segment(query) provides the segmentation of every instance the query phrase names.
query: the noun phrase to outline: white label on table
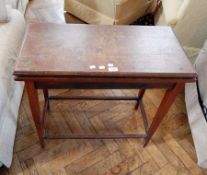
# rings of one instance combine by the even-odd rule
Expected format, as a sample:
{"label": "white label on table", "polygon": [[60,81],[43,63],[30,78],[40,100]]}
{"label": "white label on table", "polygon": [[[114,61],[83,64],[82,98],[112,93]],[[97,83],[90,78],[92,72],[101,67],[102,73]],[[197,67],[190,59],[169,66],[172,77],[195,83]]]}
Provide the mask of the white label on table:
{"label": "white label on table", "polygon": [[100,65],[99,68],[100,70],[104,70],[105,68],[105,66],[104,65]]}
{"label": "white label on table", "polygon": [[96,66],[94,65],[90,65],[89,68],[92,69],[96,69]]}
{"label": "white label on table", "polygon": [[110,72],[117,72],[118,71],[118,67],[109,67],[108,70]]}

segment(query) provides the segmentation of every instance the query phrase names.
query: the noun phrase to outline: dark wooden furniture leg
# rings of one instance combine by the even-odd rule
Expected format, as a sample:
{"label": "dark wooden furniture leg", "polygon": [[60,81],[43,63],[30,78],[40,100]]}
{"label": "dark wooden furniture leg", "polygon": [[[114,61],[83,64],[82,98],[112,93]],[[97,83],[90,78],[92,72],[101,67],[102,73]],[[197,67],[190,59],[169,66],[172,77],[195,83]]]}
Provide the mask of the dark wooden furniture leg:
{"label": "dark wooden furniture leg", "polygon": [[[46,108],[48,112],[50,110],[50,106],[48,97],[49,97],[48,89],[43,89],[43,92],[46,105],[47,104]],[[47,102],[47,103],[46,104],[46,102]]]}
{"label": "dark wooden furniture leg", "polygon": [[48,89],[43,89],[43,92],[45,100],[49,99],[48,98]]}
{"label": "dark wooden furniture leg", "polygon": [[140,100],[142,100],[143,97],[145,92],[145,89],[140,89],[139,91],[138,98],[139,96],[139,100],[137,100],[137,102],[135,106],[135,110],[138,110],[139,106]]}
{"label": "dark wooden furniture leg", "polygon": [[32,81],[26,81],[25,84],[28,96],[30,107],[32,114],[33,118],[38,134],[38,135],[40,142],[41,146],[44,147],[43,131],[41,119],[40,114],[39,100],[38,99],[37,89],[35,89],[34,82]]}
{"label": "dark wooden furniture leg", "polygon": [[171,89],[167,90],[163,98],[159,107],[151,124],[149,130],[148,128],[147,137],[145,139],[144,147],[146,146],[153,135],[157,129],[165,115],[168,111],[170,107],[174,101],[177,95],[183,90],[184,86],[184,84],[182,83],[177,83],[173,89]]}

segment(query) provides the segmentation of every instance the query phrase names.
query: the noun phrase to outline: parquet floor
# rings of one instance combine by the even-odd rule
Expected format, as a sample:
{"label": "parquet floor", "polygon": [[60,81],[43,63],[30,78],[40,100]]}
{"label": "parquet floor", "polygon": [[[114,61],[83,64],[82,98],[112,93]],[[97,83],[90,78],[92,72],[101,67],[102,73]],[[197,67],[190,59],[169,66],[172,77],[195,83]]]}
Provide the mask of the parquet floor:
{"label": "parquet floor", "polygon": [[[187,119],[184,98],[182,94],[178,97],[165,118],[160,127],[147,147],[143,149],[143,140],[60,140],[46,141],[46,145],[45,149],[41,149],[33,123],[29,107],[26,93],[24,93],[20,108],[17,133],[15,144],[13,162],[10,169],[0,168],[0,174],[9,175],[19,175],[23,174],[44,175],[50,174],[57,175],[145,175],[201,175],[206,173],[196,165],[196,157],[191,135]],[[48,116],[48,123],[47,128],[49,133],[55,134],[78,133],[106,133],[110,132],[117,133],[127,133],[142,132],[143,128],[139,112],[134,111],[134,102],[105,102],[95,101],[91,102],[83,101],[57,101],[52,103],[52,110]],[[28,22],[44,21],[64,23],[63,6],[63,0],[33,0],[30,4],[26,16]],[[129,95],[137,95],[138,90],[105,90],[101,91],[95,90],[51,90],[50,94],[75,95]],[[159,90],[149,90],[144,97],[144,102],[149,120],[151,120],[158,106],[163,95],[163,91]],[[67,22],[72,23],[82,23],[81,21],[71,16],[67,15]],[[44,104],[41,90],[39,93],[41,104]]]}

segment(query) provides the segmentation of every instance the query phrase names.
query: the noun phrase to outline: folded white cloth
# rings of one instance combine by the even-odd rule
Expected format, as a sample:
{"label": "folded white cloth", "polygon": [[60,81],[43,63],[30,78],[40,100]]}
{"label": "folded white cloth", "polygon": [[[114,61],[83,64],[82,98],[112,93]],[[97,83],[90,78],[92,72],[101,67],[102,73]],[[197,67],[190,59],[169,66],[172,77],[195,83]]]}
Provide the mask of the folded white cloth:
{"label": "folded white cloth", "polygon": [[10,8],[7,4],[6,6],[5,0],[0,0],[0,23],[4,23],[9,22],[10,18]]}
{"label": "folded white cloth", "polygon": [[10,22],[6,23],[0,23],[0,163],[4,164],[5,166],[10,167],[12,160],[14,143],[16,130],[18,113],[19,106],[23,90],[23,86],[22,83],[14,81],[13,72],[16,61],[17,61],[20,49],[25,32],[25,22],[23,14],[17,10],[11,9],[11,18]]}
{"label": "folded white cloth", "polygon": [[198,74],[198,81],[200,93],[203,103],[203,105],[207,106],[207,41],[206,41],[203,48],[200,53],[197,59],[196,58],[195,67]]}
{"label": "folded white cloth", "polygon": [[163,7],[165,18],[165,20],[168,25],[175,26],[178,21],[182,19],[185,13],[190,1],[188,0],[162,0]]}
{"label": "folded white cloth", "polygon": [[18,4],[18,1],[20,0],[4,0],[7,6],[8,4],[10,6],[14,9],[16,9],[16,8]]}
{"label": "folded white cloth", "polygon": [[202,110],[202,108],[199,102],[199,95],[197,89],[198,87],[201,96],[200,96],[203,102],[203,105],[207,106],[207,41],[206,41],[203,48],[200,53],[195,63],[195,68],[198,74],[198,84],[199,86],[197,87],[196,83],[191,83],[186,85],[185,94],[185,98],[189,122],[195,147],[197,158],[198,165],[203,168],[207,169],[207,153],[206,149],[207,145],[207,123],[204,116],[205,116]]}
{"label": "folded white cloth", "polygon": [[25,13],[28,1],[29,0],[19,0],[18,3],[17,9],[24,14]]}
{"label": "folded white cloth", "polygon": [[164,13],[165,15],[165,21],[166,21],[168,25],[172,25],[173,26],[177,23],[178,19],[178,13],[180,6],[181,8],[182,0],[162,0]]}

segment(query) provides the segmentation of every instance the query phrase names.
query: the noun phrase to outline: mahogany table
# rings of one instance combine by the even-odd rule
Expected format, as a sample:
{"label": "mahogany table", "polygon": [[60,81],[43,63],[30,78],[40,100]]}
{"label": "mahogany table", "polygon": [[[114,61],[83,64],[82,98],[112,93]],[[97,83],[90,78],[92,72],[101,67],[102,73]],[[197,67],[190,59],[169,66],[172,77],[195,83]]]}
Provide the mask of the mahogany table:
{"label": "mahogany table", "polygon": [[[44,139],[63,139],[67,138],[78,139],[89,139],[100,138],[104,139],[133,138],[141,138],[145,139],[144,147],[146,146],[161,122],[176,97],[178,93],[182,91],[185,83],[194,82],[197,76],[195,71],[189,61],[170,27],[122,26],[107,26],[62,24],[40,23],[35,23],[28,26],[20,56],[14,71],[15,80],[20,81],[24,81],[28,95],[32,114],[38,134],[41,145],[44,148]],[[144,124],[146,133],[142,134],[112,135],[77,135],[54,137],[47,134],[44,127],[44,114],[49,108],[49,101],[58,99],[79,100],[137,100],[136,109],[140,106],[143,116]],[[49,96],[48,89],[63,89],[61,88],[88,89],[141,89],[137,97],[115,97],[71,96],[67,97],[63,96]],[[156,113],[151,124],[149,126],[145,114],[142,102],[142,98],[146,89],[152,89],[155,88],[165,88],[166,92]],[[41,118],[37,89],[43,89],[45,101],[43,114]]]}

